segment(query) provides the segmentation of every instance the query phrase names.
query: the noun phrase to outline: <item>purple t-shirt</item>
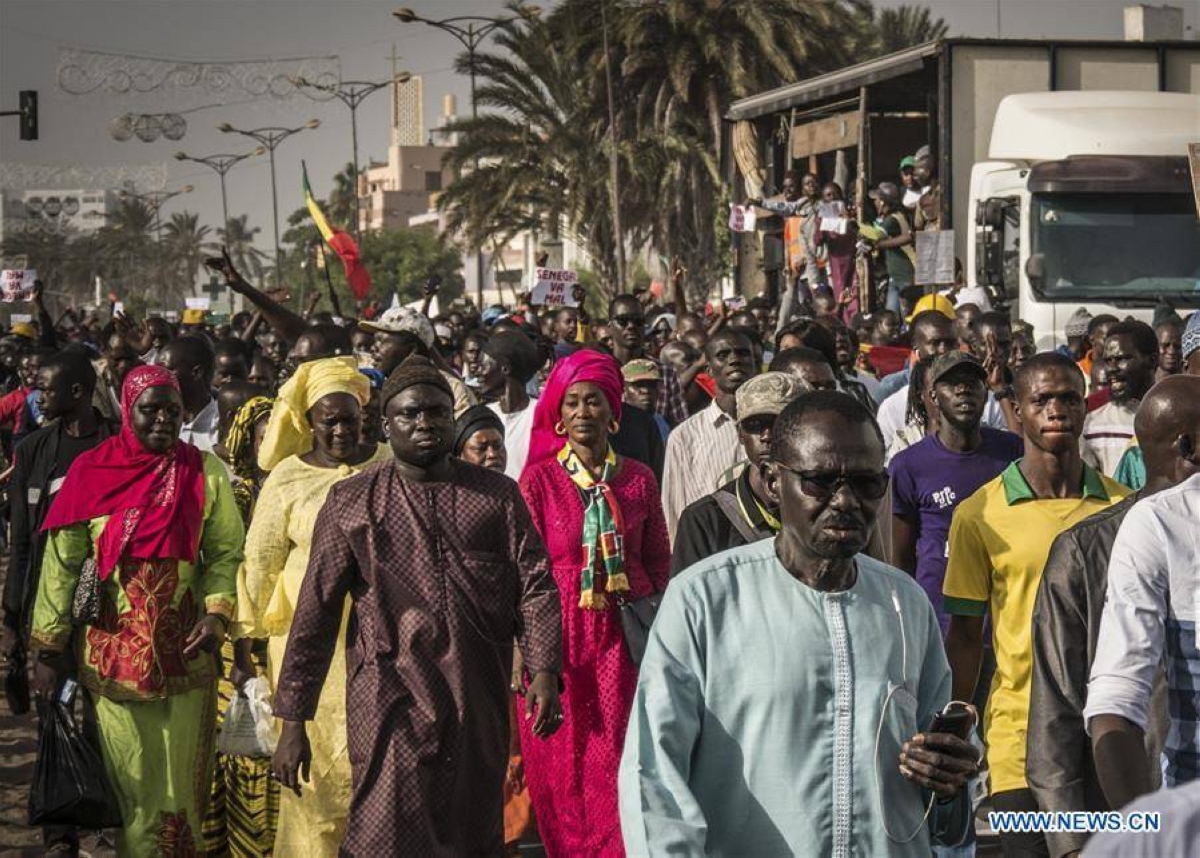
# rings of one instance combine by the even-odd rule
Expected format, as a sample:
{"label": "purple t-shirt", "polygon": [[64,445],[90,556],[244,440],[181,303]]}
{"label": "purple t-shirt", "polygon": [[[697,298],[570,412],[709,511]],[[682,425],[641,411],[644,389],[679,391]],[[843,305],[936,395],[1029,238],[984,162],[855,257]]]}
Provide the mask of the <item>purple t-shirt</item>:
{"label": "purple t-shirt", "polygon": [[903,519],[916,530],[916,579],[928,595],[938,616],[944,636],[948,628],[949,618],[944,612],[942,590],[948,556],[948,537],[953,513],[957,506],[1023,454],[1022,440],[1017,434],[982,426],[982,445],[972,452],[960,453],[947,449],[935,435],[930,435],[897,454],[890,463],[894,515]]}

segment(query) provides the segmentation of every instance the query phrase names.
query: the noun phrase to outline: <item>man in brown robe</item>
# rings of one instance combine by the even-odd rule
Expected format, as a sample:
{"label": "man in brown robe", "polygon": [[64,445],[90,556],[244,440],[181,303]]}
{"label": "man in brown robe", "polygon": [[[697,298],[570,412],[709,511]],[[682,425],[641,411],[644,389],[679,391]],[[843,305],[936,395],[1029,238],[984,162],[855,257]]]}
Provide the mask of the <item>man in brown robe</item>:
{"label": "man in brown robe", "polygon": [[513,637],[520,642],[526,670],[525,717],[536,717],[534,734],[548,736],[561,724],[558,695],[561,654],[559,599],[544,549],[516,485],[505,476],[450,458],[453,397],[448,384],[427,360],[413,356],[393,372],[383,390],[385,431],[396,458],[335,485],[317,519],[309,565],[298,599],[275,700],[275,714],[285,722],[272,769],[283,786],[299,791],[311,757],[304,722],[312,719],[332,655],[347,594],[353,599],[347,644],[347,721],[353,792],[343,854],[367,856],[500,854],[503,848],[502,792],[509,742],[508,700]]}

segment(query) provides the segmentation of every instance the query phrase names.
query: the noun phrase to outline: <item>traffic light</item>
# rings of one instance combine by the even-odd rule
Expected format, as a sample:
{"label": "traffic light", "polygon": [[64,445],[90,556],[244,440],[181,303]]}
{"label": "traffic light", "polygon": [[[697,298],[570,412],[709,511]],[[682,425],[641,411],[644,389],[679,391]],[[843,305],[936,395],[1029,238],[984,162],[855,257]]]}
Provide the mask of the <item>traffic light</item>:
{"label": "traffic light", "polygon": [[20,103],[20,139],[26,141],[36,141],[38,137],[38,92],[31,90],[24,90],[19,93]]}

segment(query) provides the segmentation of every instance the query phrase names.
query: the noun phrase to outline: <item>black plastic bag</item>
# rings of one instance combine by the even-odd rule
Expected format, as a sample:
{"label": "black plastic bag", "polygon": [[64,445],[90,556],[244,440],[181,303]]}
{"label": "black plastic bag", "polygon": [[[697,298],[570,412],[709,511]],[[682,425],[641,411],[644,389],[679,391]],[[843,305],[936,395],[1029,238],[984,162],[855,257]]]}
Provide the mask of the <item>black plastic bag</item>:
{"label": "black plastic bag", "polygon": [[4,693],[10,713],[15,716],[24,715],[30,710],[30,692],[28,678],[28,669],[24,652],[20,651],[13,656],[4,679]]}
{"label": "black plastic bag", "polygon": [[40,728],[38,755],[34,770],[29,802],[29,823],[34,826],[71,825],[84,829],[120,828],[122,821],[115,794],[109,784],[99,752],[87,742],[67,706],[58,701],[47,703],[38,701]]}

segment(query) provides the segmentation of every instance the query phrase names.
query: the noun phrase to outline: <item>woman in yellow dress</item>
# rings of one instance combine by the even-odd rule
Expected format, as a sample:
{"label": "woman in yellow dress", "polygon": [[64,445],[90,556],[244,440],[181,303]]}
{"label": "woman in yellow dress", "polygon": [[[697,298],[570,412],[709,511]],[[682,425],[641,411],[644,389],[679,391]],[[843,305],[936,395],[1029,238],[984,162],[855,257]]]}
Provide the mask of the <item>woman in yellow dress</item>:
{"label": "woman in yellow dress", "polygon": [[[273,690],[277,682],[295,606],[307,565],[315,519],[331,486],[375,463],[391,459],[387,447],[360,443],[363,408],[369,397],[369,382],[351,357],[334,357],[302,364],[279,391],[259,454],[259,466],[269,473],[258,497],[245,545],[245,561],[239,577],[238,638],[268,638],[268,669]],[[351,773],[347,750],[345,699],[345,618],[335,654],[310,733],[313,755],[310,780],[300,796],[282,790],[275,845],[275,855],[335,856],[343,838],[351,794]],[[238,668],[253,675],[255,665],[246,662]]]}

